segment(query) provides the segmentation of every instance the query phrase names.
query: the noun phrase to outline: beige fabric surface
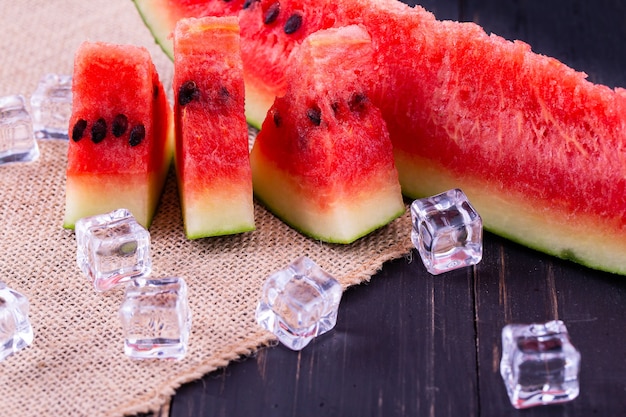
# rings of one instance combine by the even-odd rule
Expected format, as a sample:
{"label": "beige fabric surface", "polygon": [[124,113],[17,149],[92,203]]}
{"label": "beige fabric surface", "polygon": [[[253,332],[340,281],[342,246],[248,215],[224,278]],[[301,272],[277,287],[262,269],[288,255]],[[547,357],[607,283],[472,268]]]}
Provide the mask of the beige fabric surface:
{"label": "beige fabric surface", "polygon": [[[96,293],[75,264],[75,234],[62,228],[67,142],[41,140],[41,158],[35,163],[0,166],[0,279],[29,298],[31,305],[30,317],[35,333],[34,345],[0,363],[0,416],[116,416],[159,409],[182,383],[193,380],[269,343],[274,338],[255,324],[254,311],[262,283],[268,275],[304,253],[340,280],[344,288],[368,279],[385,261],[407,253],[410,246],[408,213],[390,225],[351,245],[343,246],[325,244],[303,237],[282,223],[260,206],[255,207],[257,231],[240,235],[189,241],[184,238],[174,175],[170,175],[157,215],[151,228],[154,276],[178,275],[187,279],[193,326],[188,355],[181,361],[133,361],[123,355],[121,327],[117,313],[123,294],[120,288],[104,295]],[[171,63],[154,43],[130,0],[65,0],[49,1],[21,0],[0,5],[0,95],[23,94],[28,100],[40,77],[47,72],[71,73],[74,50],[83,39],[145,45],[150,51],[166,88],[170,87],[173,69]]]}

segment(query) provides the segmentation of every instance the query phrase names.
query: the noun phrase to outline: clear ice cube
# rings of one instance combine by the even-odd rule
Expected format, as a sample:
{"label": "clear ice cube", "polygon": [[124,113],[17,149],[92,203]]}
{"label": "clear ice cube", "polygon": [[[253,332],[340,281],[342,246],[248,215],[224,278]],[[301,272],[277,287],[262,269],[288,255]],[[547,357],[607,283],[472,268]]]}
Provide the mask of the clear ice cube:
{"label": "clear ice cube", "polygon": [[5,284],[0,282],[0,361],[32,344],[33,338],[33,331],[28,317],[29,311],[29,304],[27,298],[18,292],[8,288]]}
{"label": "clear ice cube", "polygon": [[124,337],[124,351],[126,355],[134,359],[181,359],[187,352],[189,335],[191,330],[191,316],[187,298],[187,287],[184,279],[177,277],[162,278],[138,279],[127,284],[124,300],[119,311]]}
{"label": "clear ice cube", "polygon": [[32,121],[30,116],[25,107],[24,97],[20,95],[14,95],[10,96],[0,97],[0,165],[15,162],[27,162],[36,160],[39,156],[39,149],[33,133]]}
{"label": "clear ice cube", "polygon": [[75,228],[77,245],[77,262],[79,267],[93,284],[96,290],[100,292],[106,291],[133,279],[150,275],[152,267],[150,248],[150,233],[138,223],[129,211],[125,209],[118,209],[109,213],[83,218],[76,222]]}
{"label": "clear ice cube", "polygon": [[575,399],[579,393],[579,383],[578,379],[580,363],[580,354],[570,341],[567,329],[563,322],[557,319],[546,323],[522,324],[506,325],[502,331],[502,357],[500,365],[500,372],[506,387],[511,404],[518,409],[527,408],[539,405],[562,403]]}
{"label": "clear ice cube", "polygon": [[428,272],[435,275],[456,269],[477,264],[482,258],[482,219],[469,202],[465,194],[459,189],[453,189],[446,192],[427,198],[415,200],[411,205],[412,227],[411,238]]}
{"label": "clear ice cube", "polygon": [[72,77],[68,75],[46,74],[39,82],[37,87],[31,97],[31,107],[34,132],[37,138],[45,138],[68,139],[68,127],[72,106]]}
{"label": "clear ice cube", "polygon": [[263,286],[261,297],[256,310],[256,319],[259,325],[275,334],[281,343],[293,350],[301,350],[315,337],[331,330],[336,324],[338,309],[342,294],[342,288],[338,281],[322,269],[308,257],[300,257],[285,269],[276,272],[269,276]]}

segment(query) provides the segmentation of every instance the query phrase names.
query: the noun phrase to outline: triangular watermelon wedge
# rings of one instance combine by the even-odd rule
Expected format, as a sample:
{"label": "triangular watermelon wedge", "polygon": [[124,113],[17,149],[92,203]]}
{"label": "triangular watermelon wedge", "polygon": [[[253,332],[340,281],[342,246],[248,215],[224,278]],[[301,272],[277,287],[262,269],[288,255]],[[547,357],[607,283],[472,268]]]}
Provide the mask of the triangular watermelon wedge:
{"label": "triangular watermelon wedge", "polygon": [[284,96],[276,99],[266,118],[253,146],[251,158],[255,194],[268,208],[284,221],[303,233],[319,240],[336,243],[349,243],[388,223],[405,211],[387,128],[379,110],[371,103],[365,91],[372,64],[371,40],[362,27],[352,26],[321,31],[310,36],[290,58],[291,62],[287,76],[291,86]]}

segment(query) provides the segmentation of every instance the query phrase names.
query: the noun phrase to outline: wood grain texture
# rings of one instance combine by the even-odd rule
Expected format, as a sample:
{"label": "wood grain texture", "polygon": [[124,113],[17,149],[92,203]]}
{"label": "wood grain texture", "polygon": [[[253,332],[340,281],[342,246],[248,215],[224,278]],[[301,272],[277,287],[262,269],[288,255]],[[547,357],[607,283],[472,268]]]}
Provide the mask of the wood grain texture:
{"label": "wood grain texture", "polygon": [[[478,266],[435,277],[428,274],[415,253],[414,259],[400,259],[386,264],[370,283],[346,290],[335,330],[316,339],[302,352],[293,352],[279,345],[260,350],[255,356],[243,359],[179,389],[171,404],[170,417],[223,416],[563,416],[621,415],[626,409],[626,350],[623,346],[626,317],[626,279],[590,270],[575,264],[545,256],[486,233],[484,259]],[[472,20],[509,39],[523,39],[537,52],[552,55],[579,70],[587,72],[592,81],[614,86],[626,86],[626,3],[612,0],[525,1],[521,0],[435,0],[420,2],[442,19]],[[580,398],[566,404],[518,411],[510,407],[499,372],[501,328],[507,324],[557,319],[564,320],[582,357]]]}

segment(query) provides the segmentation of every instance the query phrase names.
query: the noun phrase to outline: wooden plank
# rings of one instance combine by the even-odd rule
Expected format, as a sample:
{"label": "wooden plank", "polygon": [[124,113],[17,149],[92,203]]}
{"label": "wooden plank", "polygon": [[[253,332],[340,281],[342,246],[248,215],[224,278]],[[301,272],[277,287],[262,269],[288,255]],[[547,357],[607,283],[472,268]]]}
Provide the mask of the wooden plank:
{"label": "wooden plank", "polygon": [[417,257],[411,262],[401,259],[388,263],[369,283],[347,290],[341,304],[337,326],[333,331],[316,339],[301,352],[292,352],[281,345],[262,350],[255,356],[229,366],[181,389],[172,402],[171,417],[206,415],[286,415],[309,416],[327,415],[348,416],[434,415],[441,416],[474,416],[477,403],[475,340],[473,321],[472,269],[453,272],[444,279],[428,275]]}
{"label": "wooden plank", "polygon": [[626,410],[626,398],[623,394],[626,377],[626,353],[620,348],[625,338],[622,331],[626,316],[626,283],[623,278],[590,270],[572,263],[544,257],[528,249],[506,242],[495,244],[489,239],[485,248],[486,257],[476,273],[476,296],[480,404],[481,416],[503,415],[513,410],[507,399],[505,389],[499,373],[499,361],[501,357],[500,333],[503,326],[510,323],[542,322],[554,319],[563,320],[567,326],[573,342],[582,354],[582,365],[580,378],[581,394],[575,401],[563,405],[537,408],[525,411],[527,416],[569,416],[612,415],[619,410]]}
{"label": "wooden plank", "polygon": [[[480,416],[515,415],[508,401],[498,368],[501,355],[500,332],[505,324],[562,319],[568,327],[573,343],[582,353],[581,394],[577,400],[563,405],[533,408],[524,412],[524,416],[564,416],[619,415],[626,407],[626,398],[623,394],[626,377],[626,355],[620,347],[625,338],[621,331],[626,315],[626,284],[623,278],[590,270],[571,263],[554,259],[504,241],[500,242],[489,239],[485,248],[485,258],[476,272],[476,295],[480,406]],[[626,52],[623,41],[626,37],[624,18],[626,10],[624,4],[613,0],[590,2],[581,1],[553,2],[504,2],[492,0],[467,0],[464,8],[465,18],[480,23],[484,27],[509,39],[521,39],[529,43],[535,51],[553,56],[578,70],[586,71],[592,81],[614,86],[626,86]]]}

